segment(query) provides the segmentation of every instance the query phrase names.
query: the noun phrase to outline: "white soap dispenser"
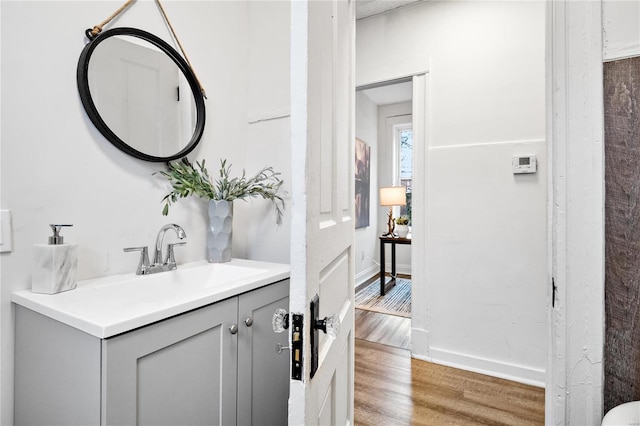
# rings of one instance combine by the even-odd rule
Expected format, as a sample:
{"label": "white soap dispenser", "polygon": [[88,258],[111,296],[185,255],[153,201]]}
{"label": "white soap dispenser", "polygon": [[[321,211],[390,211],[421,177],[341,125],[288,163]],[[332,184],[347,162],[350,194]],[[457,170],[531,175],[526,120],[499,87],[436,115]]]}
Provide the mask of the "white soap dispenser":
{"label": "white soap dispenser", "polygon": [[39,293],[54,294],[76,288],[77,256],[77,244],[64,244],[60,231],[62,227],[69,227],[74,225],[50,224],[54,235],[49,237],[49,244],[38,244],[34,245],[34,250],[32,278],[32,292]]}

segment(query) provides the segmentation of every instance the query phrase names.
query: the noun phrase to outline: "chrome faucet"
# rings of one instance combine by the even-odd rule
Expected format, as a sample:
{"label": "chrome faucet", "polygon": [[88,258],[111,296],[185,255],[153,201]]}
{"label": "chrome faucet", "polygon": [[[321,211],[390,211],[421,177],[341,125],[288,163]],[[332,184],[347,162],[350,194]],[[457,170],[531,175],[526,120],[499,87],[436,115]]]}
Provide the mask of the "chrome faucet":
{"label": "chrome faucet", "polygon": [[180,242],[167,245],[167,253],[163,260],[162,251],[162,245],[165,233],[170,229],[174,231],[179,239],[186,239],[186,234],[181,226],[174,224],[167,224],[161,228],[157,235],[153,260],[150,265],[148,254],[148,249],[146,246],[142,247],[131,247],[123,249],[126,252],[141,251],[141,257],[136,272],[137,275],[143,275],[173,270],[177,269],[174,253],[174,246],[186,245],[186,242]]}
{"label": "chrome faucet", "polygon": [[[180,240],[186,238],[186,234],[182,227],[178,225],[174,224],[167,224],[162,227],[159,231],[156,239],[154,256],[153,261],[153,265],[165,264],[169,262],[170,258],[173,258],[173,246],[178,245],[185,245],[186,242],[171,244],[168,245],[167,255],[163,261],[162,256],[162,244],[165,233],[170,229],[174,231]],[[175,269],[175,260],[173,260],[173,268],[170,269]]]}

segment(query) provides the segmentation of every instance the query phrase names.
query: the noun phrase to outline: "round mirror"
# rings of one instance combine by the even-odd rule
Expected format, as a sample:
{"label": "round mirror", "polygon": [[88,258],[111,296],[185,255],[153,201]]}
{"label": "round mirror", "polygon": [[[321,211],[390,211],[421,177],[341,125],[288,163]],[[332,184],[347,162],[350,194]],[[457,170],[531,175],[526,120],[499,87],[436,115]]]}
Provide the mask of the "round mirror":
{"label": "round mirror", "polygon": [[200,140],[204,129],[205,117],[204,98],[199,85],[190,67],[178,52],[158,37],[142,30],[122,27],[104,31],[90,41],[80,55],[77,72],[77,82],[81,100],[90,119],[103,136],[121,150],[137,158],[148,161],[164,162],[181,158],[193,150]]}

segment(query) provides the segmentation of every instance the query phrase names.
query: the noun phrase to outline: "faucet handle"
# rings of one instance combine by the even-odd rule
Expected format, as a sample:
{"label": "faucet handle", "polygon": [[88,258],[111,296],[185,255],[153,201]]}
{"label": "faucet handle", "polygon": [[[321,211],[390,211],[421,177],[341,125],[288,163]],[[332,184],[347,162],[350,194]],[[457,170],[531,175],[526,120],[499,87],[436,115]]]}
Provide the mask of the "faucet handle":
{"label": "faucet handle", "polygon": [[138,266],[136,270],[136,275],[142,275],[146,274],[150,265],[148,254],[148,249],[145,245],[144,247],[130,247],[122,249],[125,252],[129,252],[140,251],[141,254]]}
{"label": "faucet handle", "polygon": [[167,244],[167,255],[164,264],[170,266],[172,270],[173,269],[176,269],[176,263],[174,253],[174,246],[182,246],[186,245],[186,242],[176,242],[178,243],[173,243]]}

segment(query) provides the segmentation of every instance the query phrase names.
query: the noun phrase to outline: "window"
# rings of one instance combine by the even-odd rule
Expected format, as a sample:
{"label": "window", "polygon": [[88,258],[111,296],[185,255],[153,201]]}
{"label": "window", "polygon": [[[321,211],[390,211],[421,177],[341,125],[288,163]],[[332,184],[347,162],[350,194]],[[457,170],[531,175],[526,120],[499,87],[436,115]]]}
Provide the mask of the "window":
{"label": "window", "polygon": [[412,146],[413,142],[412,135],[412,126],[410,122],[409,124],[400,125],[396,126],[395,137],[398,161],[397,168],[397,182],[402,186],[406,186],[407,198],[407,205],[400,208],[400,215],[407,215],[411,220],[411,202],[412,180]]}

